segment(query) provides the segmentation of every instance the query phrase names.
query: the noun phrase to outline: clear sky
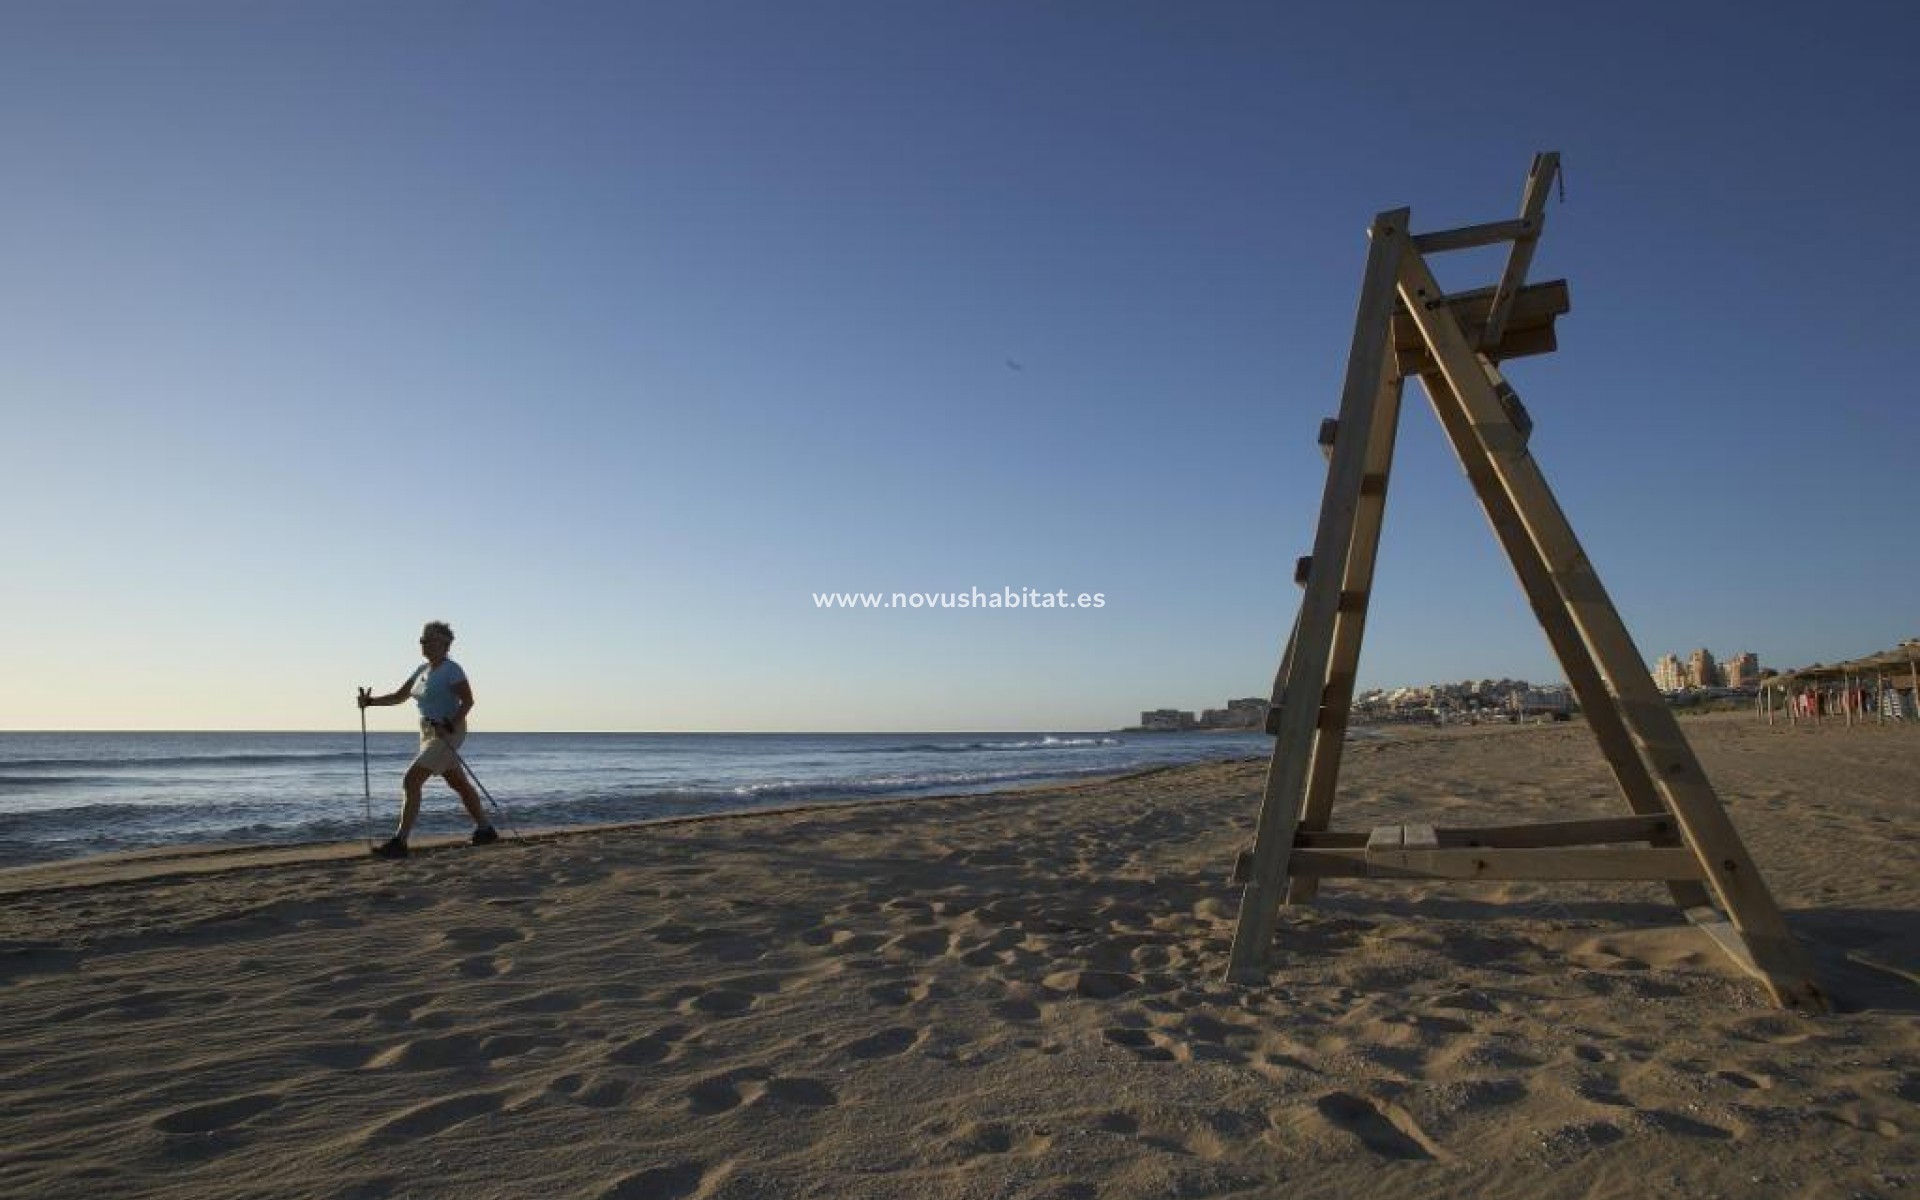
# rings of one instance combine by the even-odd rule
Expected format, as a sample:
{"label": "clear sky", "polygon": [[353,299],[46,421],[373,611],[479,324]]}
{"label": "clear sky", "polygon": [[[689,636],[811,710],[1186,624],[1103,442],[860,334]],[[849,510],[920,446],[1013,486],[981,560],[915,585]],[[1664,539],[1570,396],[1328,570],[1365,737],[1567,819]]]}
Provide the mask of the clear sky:
{"label": "clear sky", "polygon": [[[478,729],[1089,729],[1266,692],[1298,600],[1291,564],[1310,548],[1325,471],[1314,432],[1337,405],[1371,216],[1408,204],[1421,231],[1512,217],[1532,153],[1557,148],[1567,171],[1532,278],[1571,280],[1560,353],[1510,367],[1536,423],[1534,450],[1647,657],[1704,646],[1782,667],[1859,655],[1920,633],[1914,365],[1920,239],[1906,205],[1920,190],[1920,9],[1892,4],[1369,5],[845,2],[163,4],[17,0],[0,7],[0,581],[0,728],[354,729],[353,688],[401,681],[423,619],[449,619],[479,698]],[[1361,682],[1561,676],[1417,388],[1410,387]],[[969,590],[1102,592],[1097,611],[820,611],[812,592]],[[1474,254],[1438,262],[1448,287],[1490,283],[1495,263]]]}

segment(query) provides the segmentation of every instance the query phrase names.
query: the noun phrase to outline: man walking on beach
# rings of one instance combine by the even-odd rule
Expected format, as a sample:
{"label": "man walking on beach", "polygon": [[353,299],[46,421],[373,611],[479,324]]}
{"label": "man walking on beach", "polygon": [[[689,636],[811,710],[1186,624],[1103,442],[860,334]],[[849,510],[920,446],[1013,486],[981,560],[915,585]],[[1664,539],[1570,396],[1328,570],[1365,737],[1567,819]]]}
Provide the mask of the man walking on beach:
{"label": "man walking on beach", "polygon": [[419,642],[425,662],[391,693],[377,697],[364,687],[356,698],[360,707],[397,705],[410,697],[416,701],[420,716],[420,750],[403,778],[404,804],[396,836],[371,851],[375,856],[394,860],[408,856],[408,839],[418,815],[425,780],[439,774],[457,794],[476,827],[471,839],[475,846],[498,842],[499,834],[487,820],[474,785],[463,772],[457,750],[465,739],[467,714],[476,704],[465,671],[447,656],[455,636],[446,622],[435,621],[425,624]]}

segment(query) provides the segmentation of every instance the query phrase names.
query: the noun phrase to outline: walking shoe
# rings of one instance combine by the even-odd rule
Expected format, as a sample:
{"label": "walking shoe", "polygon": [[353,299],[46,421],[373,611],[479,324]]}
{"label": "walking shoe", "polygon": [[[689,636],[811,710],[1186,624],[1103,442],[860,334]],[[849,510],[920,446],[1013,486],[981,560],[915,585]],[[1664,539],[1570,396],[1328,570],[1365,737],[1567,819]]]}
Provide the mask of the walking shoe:
{"label": "walking shoe", "polygon": [[385,859],[405,859],[409,852],[407,841],[397,836],[371,850],[373,856]]}
{"label": "walking shoe", "polygon": [[500,840],[500,835],[491,824],[477,827],[471,837],[472,844],[478,846],[492,844]]}

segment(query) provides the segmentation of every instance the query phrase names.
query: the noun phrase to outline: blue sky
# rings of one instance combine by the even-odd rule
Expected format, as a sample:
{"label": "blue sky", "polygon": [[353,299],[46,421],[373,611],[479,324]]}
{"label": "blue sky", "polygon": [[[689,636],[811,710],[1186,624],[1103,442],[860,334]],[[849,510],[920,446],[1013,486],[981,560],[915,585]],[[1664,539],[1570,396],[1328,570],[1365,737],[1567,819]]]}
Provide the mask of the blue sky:
{"label": "blue sky", "polygon": [[[1906,392],[1920,246],[1902,203],[1920,189],[1913,9],[1836,3],[1762,18],[1748,5],[1395,5],[779,3],[58,3],[0,8],[0,330],[0,501],[8,515],[0,632],[0,728],[348,728],[355,685],[399,682],[422,619],[450,619],[481,702],[476,724],[497,729],[1052,729],[1114,727],[1160,704],[1197,707],[1266,692],[1296,604],[1292,561],[1310,548],[1325,471],[1313,435],[1337,401],[1371,215],[1407,204],[1422,231],[1511,217],[1533,152],[1561,150],[1567,175],[1532,277],[1571,280],[1560,353],[1510,368],[1536,422],[1534,450],[1647,657],[1702,645],[1784,666],[1862,654],[1916,634],[1914,407]],[[1417,388],[1410,387],[1361,682],[1561,676]],[[822,612],[814,591],[1101,591],[1098,611]],[[1496,261],[1472,254],[1436,262],[1450,288],[1490,282]]]}

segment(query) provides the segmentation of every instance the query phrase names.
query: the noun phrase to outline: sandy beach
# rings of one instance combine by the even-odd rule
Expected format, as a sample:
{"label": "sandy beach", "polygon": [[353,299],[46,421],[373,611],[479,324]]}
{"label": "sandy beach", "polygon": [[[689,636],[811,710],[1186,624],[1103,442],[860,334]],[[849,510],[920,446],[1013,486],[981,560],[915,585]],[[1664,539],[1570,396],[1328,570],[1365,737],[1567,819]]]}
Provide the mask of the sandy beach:
{"label": "sandy beach", "polygon": [[[1770,728],[1741,716],[1682,722],[1839,1011],[1819,1017],[1782,1012],[1673,909],[1660,885],[1454,885],[1327,881],[1317,902],[1282,916],[1277,968],[1266,987],[1222,982],[1240,894],[1227,878],[1253,827],[1262,763],[1217,763],[1016,794],[883,803],[541,836],[492,848],[442,847],[391,865],[357,848],[167,852],[0,872],[0,1194],[22,1197],[566,1197],[571,1198],[1028,1197],[1068,1200],[1150,1197],[1920,1196],[1920,853],[1910,841],[1920,783],[1920,728]],[[1540,820],[1624,812],[1584,726],[1413,733],[1349,748],[1339,824]]]}

